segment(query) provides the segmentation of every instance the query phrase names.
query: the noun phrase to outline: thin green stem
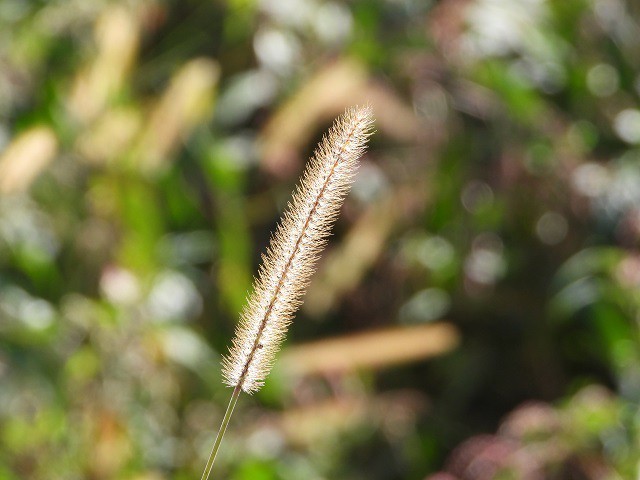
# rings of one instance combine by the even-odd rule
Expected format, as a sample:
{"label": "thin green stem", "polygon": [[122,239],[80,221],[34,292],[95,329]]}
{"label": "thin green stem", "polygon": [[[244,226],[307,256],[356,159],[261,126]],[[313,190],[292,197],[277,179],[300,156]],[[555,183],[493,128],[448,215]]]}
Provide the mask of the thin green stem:
{"label": "thin green stem", "polygon": [[235,406],[241,392],[240,386],[236,386],[234,390],[220,427],[219,431],[209,456],[208,460],[201,478],[201,480],[208,480],[210,474],[218,451],[223,437],[225,433]]}

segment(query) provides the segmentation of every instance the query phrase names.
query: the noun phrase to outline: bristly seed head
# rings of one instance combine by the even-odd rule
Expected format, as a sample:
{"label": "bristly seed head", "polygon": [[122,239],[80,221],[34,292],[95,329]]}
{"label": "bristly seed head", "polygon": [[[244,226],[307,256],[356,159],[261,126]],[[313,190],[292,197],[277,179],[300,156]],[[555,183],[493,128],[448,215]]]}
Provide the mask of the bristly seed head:
{"label": "bristly seed head", "polygon": [[368,139],[372,132],[373,117],[369,106],[350,108],[338,119],[323,138],[307,166],[266,252],[251,294],[242,313],[229,354],[223,361],[223,373],[225,384],[234,387],[238,386],[245,392],[252,393],[260,389],[273,364],[274,358],[306,290],[317,259],[326,242],[344,199],[350,188],[358,165],[358,161],[366,149]]}

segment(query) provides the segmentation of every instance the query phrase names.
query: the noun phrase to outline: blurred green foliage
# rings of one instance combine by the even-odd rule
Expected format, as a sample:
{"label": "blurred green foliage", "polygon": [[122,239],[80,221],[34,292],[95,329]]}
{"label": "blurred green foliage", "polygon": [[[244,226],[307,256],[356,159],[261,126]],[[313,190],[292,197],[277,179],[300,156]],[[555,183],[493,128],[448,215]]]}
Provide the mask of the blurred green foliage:
{"label": "blurred green foliage", "polygon": [[306,159],[331,119],[352,103],[371,103],[377,119],[377,133],[288,342],[303,349],[309,341],[396,325],[410,333],[417,324],[447,322],[460,332],[460,344],[442,356],[399,361],[392,350],[370,365],[297,377],[278,367],[258,396],[242,398],[216,465],[217,474],[232,479],[492,479],[637,478],[640,459],[640,79],[640,4],[632,0],[381,0],[51,1],[1,0],[0,15],[0,479],[198,478],[230,392],[221,385],[219,365],[263,250]]}

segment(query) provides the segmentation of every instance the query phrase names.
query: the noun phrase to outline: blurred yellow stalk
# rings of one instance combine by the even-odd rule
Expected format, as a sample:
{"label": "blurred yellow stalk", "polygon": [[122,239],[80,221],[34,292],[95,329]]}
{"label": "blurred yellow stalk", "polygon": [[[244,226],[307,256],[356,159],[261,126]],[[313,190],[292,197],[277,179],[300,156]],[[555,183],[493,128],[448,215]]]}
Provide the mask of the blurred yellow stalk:
{"label": "blurred yellow stalk", "polygon": [[429,358],[445,353],[456,347],[459,342],[459,333],[452,324],[439,323],[407,327],[396,327],[320,341],[294,347],[284,351],[280,363],[281,367],[285,372],[300,376],[315,374],[345,372],[365,368],[377,368]]}
{"label": "blurred yellow stalk", "polygon": [[96,52],[94,60],[76,76],[71,92],[69,102],[69,108],[75,118],[84,123],[90,122],[104,110],[110,99],[120,91],[135,60],[139,47],[140,27],[139,22],[132,12],[119,5],[114,5],[104,11],[96,23],[94,33],[96,45]]}
{"label": "blurred yellow stalk", "polygon": [[203,58],[197,58],[186,63],[174,76],[169,86],[151,112],[145,128],[134,151],[133,161],[139,165],[142,170],[152,171],[161,167],[177,145],[199,123],[210,113],[215,96],[215,88],[219,78],[219,68],[217,63],[209,59]]}
{"label": "blurred yellow stalk", "polygon": [[0,157],[0,191],[3,195],[27,190],[35,178],[46,168],[56,155],[58,147],[58,142],[54,133],[49,127],[39,126],[28,129],[17,136],[8,146]]}

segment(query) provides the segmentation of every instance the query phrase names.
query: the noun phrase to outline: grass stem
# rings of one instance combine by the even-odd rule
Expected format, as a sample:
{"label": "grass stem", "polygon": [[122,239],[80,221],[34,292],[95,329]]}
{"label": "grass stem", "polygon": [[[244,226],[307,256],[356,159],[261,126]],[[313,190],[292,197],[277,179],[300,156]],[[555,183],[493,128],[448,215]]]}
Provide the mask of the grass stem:
{"label": "grass stem", "polygon": [[208,480],[210,474],[218,451],[223,437],[225,433],[235,406],[241,392],[240,386],[236,386],[234,390],[220,427],[219,431],[209,456],[208,460],[201,478],[201,480]]}

